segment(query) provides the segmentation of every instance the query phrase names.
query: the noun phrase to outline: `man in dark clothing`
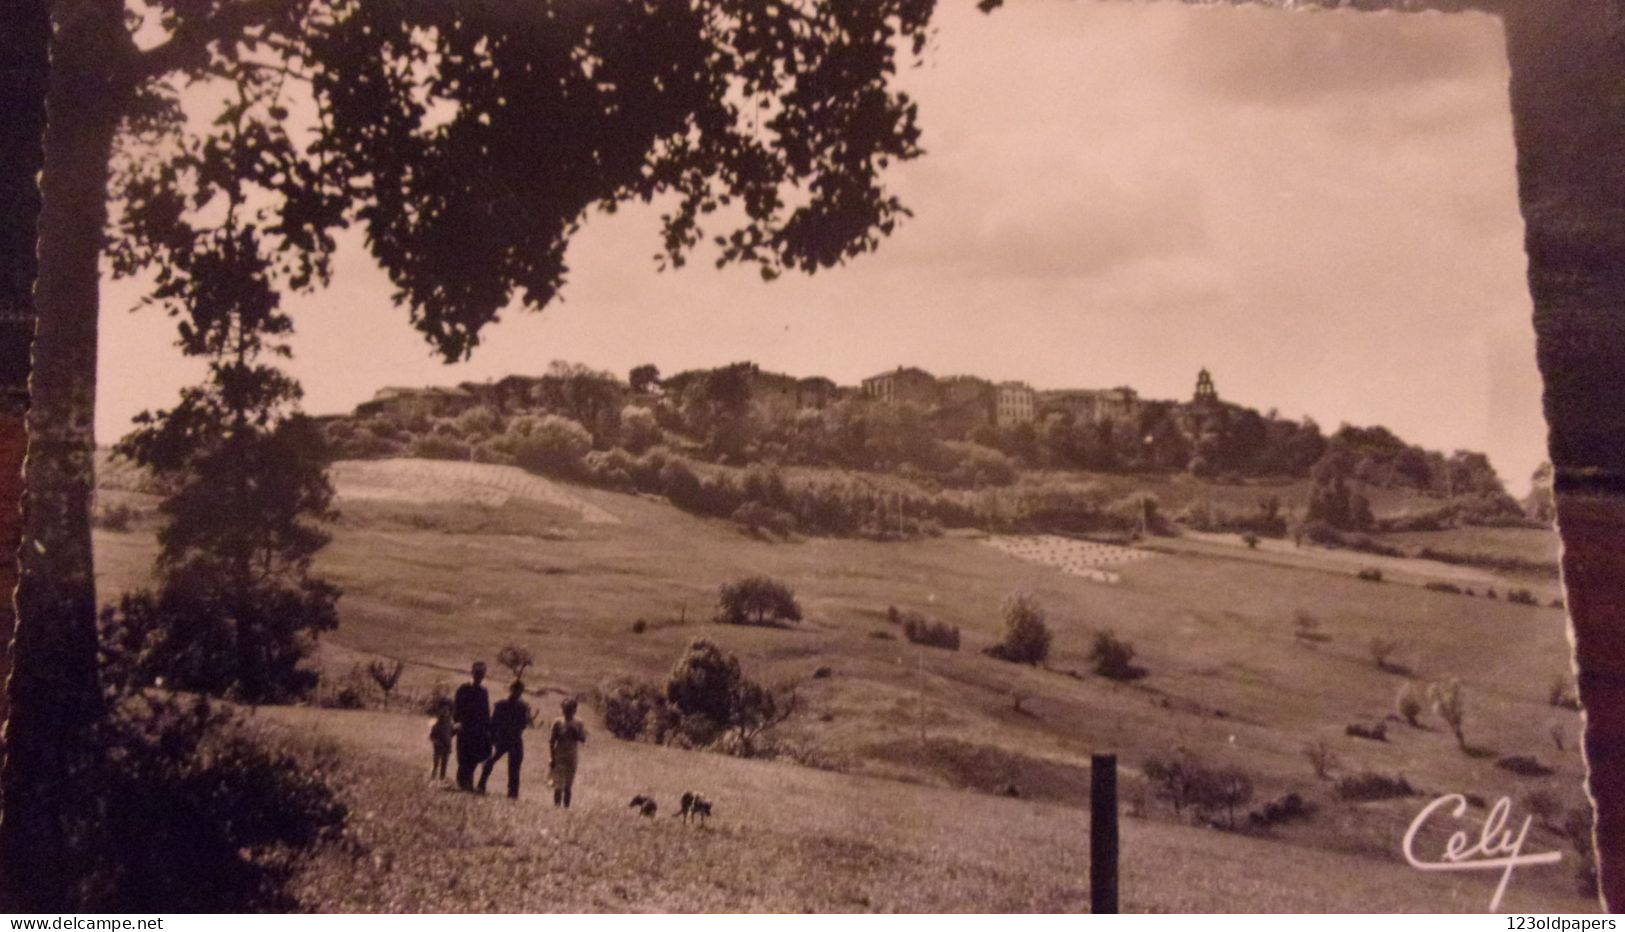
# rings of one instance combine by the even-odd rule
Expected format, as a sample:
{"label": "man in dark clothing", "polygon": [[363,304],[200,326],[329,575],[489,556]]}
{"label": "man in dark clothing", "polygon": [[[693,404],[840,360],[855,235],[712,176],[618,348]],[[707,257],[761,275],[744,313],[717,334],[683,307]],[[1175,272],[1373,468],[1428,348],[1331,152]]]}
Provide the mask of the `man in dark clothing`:
{"label": "man in dark clothing", "polygon": [[461,685],[455,693],[453,717],[457,727],[457,767],[456,782],[459,789],[472,792],[474,771],[490,754],[490,724],[491,712],[488,691],[481,685],[487,668],[483,662],[476,662],[472,668],[472,682]]}
{"label": "man in dark clothing", "polygon": [[509,698],[496,703],[491,719],[491,733],[494,749],[490,757],[485,763],[478,784],[479,793],[485,792],[487,781],[498,759],[507,754],[508,760],[508,778],[507,791],[509,798],[517,799],[519,794],[520,773],[524,752],[522,734],[529,723],[530,711],[521,698],[524,691],[523,682],[515,681],[510,688]]}

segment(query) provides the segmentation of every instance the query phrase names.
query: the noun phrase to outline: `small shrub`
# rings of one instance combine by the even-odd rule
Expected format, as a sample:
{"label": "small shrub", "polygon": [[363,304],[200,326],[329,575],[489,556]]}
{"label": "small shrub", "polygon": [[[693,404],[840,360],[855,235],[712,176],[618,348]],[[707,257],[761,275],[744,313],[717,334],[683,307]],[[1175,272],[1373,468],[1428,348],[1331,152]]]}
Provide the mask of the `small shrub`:
{"label": "small shrub", "polygon": [[637,634],[642,634],[646,632],[649,626],[647,620],[640,618],[633,622],[631,629],[632,633]]}
{"label": "small shrub", "polygon": [[1552,599],[1549,604],[1550,608],[1561,610],[1566,608],[1565,600],[1560,597]]}
{"label": "small shrub", "polygon": [[1329,779],[1332,772],[1339,767],[1339,760],[1335,752],[1326,741],[1318,741],[1304,746],[1303,751],[1306,758],[1310,763],[1317,778],[1324,780]]}
{"label": "small shrub", "polygon": [[625,448],[633,454],[640,454],[659,443],[662,438],[662,432],[653,411],[645,407],[627,405],[620,413],[620,430],[622,442]]}
{"label": "small shrub", "polygon": [[883,629],[875,629],[870,632],[869,637],[873,639],[891,641],[896,640],[896,636],[890,631]]}
{"label": "small shrub", "polygon": [[1030,594],[1018,593],[1008,598],[1004,605],[1005,627],[1003,639],[985,651],[991,656],[1005,661],[1037,665],[1048,657],[1052,637],[1046,623],[1044,610]]}
{"label": "small shrub", "polygon": [[85,900],[76,908],[97,912],[240,912],[296,908],[287,890],[299,852],[338,835],[349,813],[327,783],[338,762],[332,755],[302,755],[280,750],[242,728],[234,717],[206,701],[136,694],[121,697],[98,727],[97,745],[103,753],[86,778],[100,803],[98,844],[84,852]]}
{"label": "small shrub", "polygon": [[957,651],[960,646],[960,628],[944,622],[933,622],[915,613],[908,613],[904,618],[902,625],[905,638],[911,643]]}
{"label": "small shrub", "polygon": [[795,529],[796,523],[795,515],[757,502],[751,501],[739,506],[730,516],[730,520],[756,535],[770,534],[781,538],[790,536]]}
{"label": "small shrub", "polygon": [[1093,662],[1097,673],[1110,679],[1125,681],[1136,679],[1145,675],[1144,669],[1133,665],[1132,660],[1136,653],[1132,644],[1119,638],[1111,631],[1096,633],[1088,659]]}
{"label": "small shrub", "polygon": [[1352,723],[1346,726],[1345,732],[1348,736],[1377,741],[1386,741],[1386,722],[1378,722],[1371,725],[1366,725],[1359,723]]}
{"label": "small shrub", "polygon": [[1320,631],[1321,623],[1319,619],[1308,612],[1300,610],[1294,614],[1295,637],[1301,640],[1309,642],[1323,642],[1329,640],[1329,637]]}
{"label": "small shrub", "polygon": [[1529,777],[1544,777],[1553,773],[1552,768],[1547,767],[1531,756],[1517,755],[1510,755],[1501,758],[1496,762],[1496,766],[1520,776]]}
{"label": "small shrub", "polygon": [[1424,588],[1430,591],[1460,595],[1465,591],[1459,586],[1448,582],[1436,581],[1430,581],[1424,584]]}
{"label": "small shrub", "polygon": [[829,666],[820,666],[814,670],[812,675],[814,679],[825,679],[830,678],[833,674],[833,669]]}
{"label": "small shrub", "polygon": [[582,471],[584,458],[592,448],[592,434],[577,421],[557,415],[549,414],[538,418],[516,418],[505,436],[510,445],[516,464],[527,471],[568,477],[578,475]]}
{"label": "small shrub", "polygon": [[1338,796],[1342,799],[1356,801],[1369,801],[1412,796],[1417,792],[1403,777],[1388,777],[1371,771],[1343,778],[1337,785]]}
{"label": "small shrub", "polygon": [[1540,603],[1536,596],[1530,591],[1526,589],[1508,590],[1506,600],[1510,603],[1538,607]]}
{"label": "small shrub", "polygon": [[1248,548],[1256,550],[1260,543],[1260,539],[1258,535],[1249,531],[1241,537]]}
{"label": "small shrub", "polygon": [[658,743],[662,742],[670,725],[670,713],[665,696],[659,688],[650,684],[621,680],[600,691],[600,703],[606,730],[621,740],[635,741],[645,737]]}
{"label": "small shrub", "polygon": [[1422,698],[1413,684],[1406,683],[1398,692],[1395,703],[1397,712],[1411,727],[1420,727],[1419,717],[1423,709]]}
{"label": "small shrub", "polygon": [[330,689],[324,681],[322,691],[318,696],[318,704],[325,708],[345,710],[358,710],[368,707],[368,699],[373,687],[369,674],[357,663],[351,667]]}
{"label": "small shrub", "polygon": [[1382,582],[1384,578],[1382,571],[1374,567],[1366,567],[1357,572],[1357,578],[1361,580],[1373,582]]}
{"label": "small shrub", "polygon": [[1289,793],[1248,814],[1248,821],[1253,827],[1266,828],[1293,821],[1306,820],[1312,816],[1315,808],[1309,804],[1298,793]]}

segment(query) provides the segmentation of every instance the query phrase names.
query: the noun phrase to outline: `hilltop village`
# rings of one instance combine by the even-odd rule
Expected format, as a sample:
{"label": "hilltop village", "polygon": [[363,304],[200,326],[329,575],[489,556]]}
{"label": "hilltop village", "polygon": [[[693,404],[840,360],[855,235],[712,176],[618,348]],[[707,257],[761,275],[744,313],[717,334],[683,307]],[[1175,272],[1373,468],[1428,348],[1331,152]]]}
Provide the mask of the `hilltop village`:
{"label": "hilltop village", "polygon": [[[689,370],[663,378],[653,364],[635,367],[625,379],[577,364],[555,363],[544,376],[518,376],[452,387],[384,388],[341,421],[349,425],[332,432],[347,456],[371,457],[401,454],[480,459],[478,449],[436,451],[437,442],[465,439],[450,420],[544,412],[573,420],[588,432],[592,449],[661,445],[720,463],[743,465],[756,462],[889,469],[907,464],[931,472],[944,459],[1001,455],[1015,468],[1130,473],[1187,472],[1202,479],[1302,478],[1329,456],[1345,476],[1374,486],[1406,488],[1449,499],[1465,495],[1506,495],[1487,457],[1467,450],[1447,454],[1410,445],[1383,427],[1342,426],[1328,437],[1312,419],[1292,420],[1222,400],[1210,371],[1197,372],[1191,397],[1182,401],[1144,399],[1131,386],[1039,390],[1022,381],[997,382],[971,375],[940,376],[904,365],[844,387],[824,376],[796,377],[744,362],[712,369]],[[653,422],[655,432],[628,445],[622,421]],[[406,449],[428,432],[431,440],[426,449]]]}
{"label": "hilltop village", "polygon": [[[626,403],[654,407],[697,384],[710,382],[720,375],[735,380],[740,391],[762,417],[782,416],[805,410],[821,411],[838,402],[859,400],[920,407],[940,423],[964,433],[988,425],[1007,427],[1035,422],[1059,414],[1081,424],[1102,421],[1133,423],[1141,413],[1141,400],[1134,388],[1037,390],[1022,381],[996,382],[972,375],[936,376],[918,367],[904,366],[866,378],[857,386],[842,386],[824,376],[799,377],[765,370],[753,363],[739,363],[718,369],[688,370],[661,380],[653,366],[639,367],[623,385]],[[450,417],[477,405],[519,406],[545,401],[549,381],[583,376],[585,369],[558,364],[547,377],[512,376],[488,383],[464,383],[455,387],[386,387],[357,409],[358,416],[376,413],[413,413]],[[1210,373],[1200,371],[1192,407],[1211,407],[1219,402]],[[603,380],[617,381],[607,373],[592,373]]]}

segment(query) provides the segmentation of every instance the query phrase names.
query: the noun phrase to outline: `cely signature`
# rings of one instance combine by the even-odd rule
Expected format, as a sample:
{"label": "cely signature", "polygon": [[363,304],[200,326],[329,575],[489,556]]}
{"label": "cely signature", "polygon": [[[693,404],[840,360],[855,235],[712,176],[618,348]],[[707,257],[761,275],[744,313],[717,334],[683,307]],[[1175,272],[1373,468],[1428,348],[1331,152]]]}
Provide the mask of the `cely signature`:
{"label": "cely signature", "polygon": [[1439,811],[1450,808],[1449,818],[1461,821],[1469,804],[1463,794],[1447,794],[1436,799],[1421,810],[1413,820],[1402,841],[1402,850],[1411,866],[1424,871],[1501,870],[1501,876],[1490,904],[1489,911],[1497,911],[1514,869],[1523,866],[1555,863],[1561,860],[1562,852],[1554,851],[1524,854],[1522,850],[1533,817],[1526,816],[1515,834],[1507,825],[1512,804],[1506,797],[1501,798],[1489,810],[1475,840],[1464,830],[1453,831],[1437,861],[1430,861],[1417,857],[1414,840],[1422,829]]}

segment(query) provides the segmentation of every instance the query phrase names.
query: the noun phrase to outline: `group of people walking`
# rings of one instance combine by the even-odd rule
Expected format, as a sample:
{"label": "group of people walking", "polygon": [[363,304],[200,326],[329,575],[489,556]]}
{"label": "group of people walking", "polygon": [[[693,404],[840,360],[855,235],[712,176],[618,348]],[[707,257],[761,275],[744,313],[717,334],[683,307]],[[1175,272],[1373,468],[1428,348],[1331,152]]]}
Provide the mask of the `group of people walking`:
{"label": "group of people walking", "polygon": [[[510,685],[508,698],[498,701],[493,708],[483,682],[486,674],[485,662],[474,662],[470,681],[457,688],[450,709],[441,709],[429,735],[433,752],[431,777],[443,780],[454,743],[457,757],[456,784],[459,790],[482,793],[499,759],[507,758],[508,797],[518,799],[524,752],[523,734],[531,720],[530,706],[522,700],[526,686],[518,679]],[[552,724],[549,735],[549,778],[556,806],[569,808],[581,745],[586,741],[585,727],[576,719],[577,701],[566,697],[561,706],[562,717]]]}

